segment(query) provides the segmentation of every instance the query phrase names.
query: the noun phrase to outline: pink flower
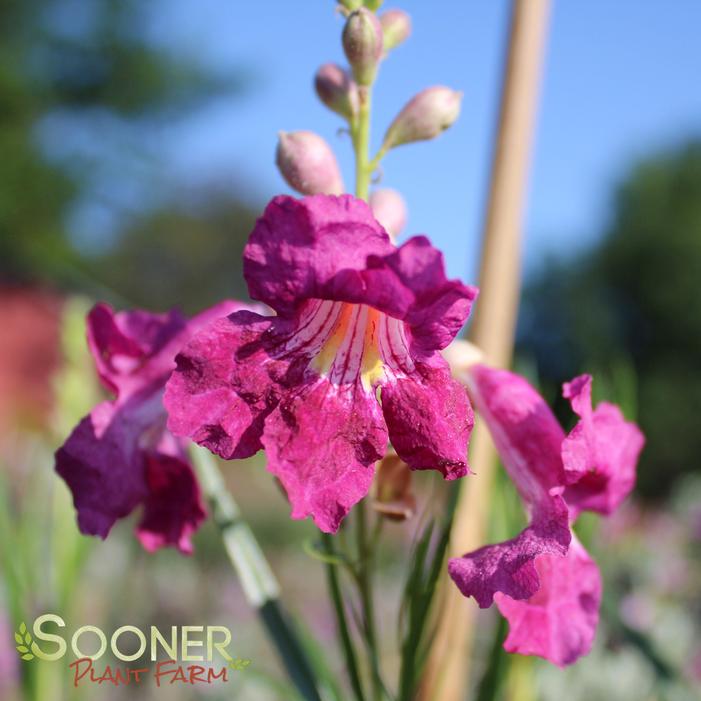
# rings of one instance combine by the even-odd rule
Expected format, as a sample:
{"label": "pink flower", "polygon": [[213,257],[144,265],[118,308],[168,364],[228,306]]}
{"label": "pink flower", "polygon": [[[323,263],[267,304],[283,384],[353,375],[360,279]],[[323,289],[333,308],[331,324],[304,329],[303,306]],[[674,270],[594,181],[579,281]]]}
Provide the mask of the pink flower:
{"label": "pink flower", "polygon": [[78,425],[56,454],[56,470],[72,491],[81,532],[106,538],[115,521],[128,515],[140,504],[143,508],[142,518],[136,530],[138,538],[146,549],[151,551],[166,545],[176,545],[182,552],[191,553],[190,537],[205,517],[198,484],[186,454],[186,443],[166,430],[166,414],[162,402],[164,384],[175,366],[175,354],[197,329],[211,320],[243,307],[235,302],[223,302],[188,321],[177,311],[161,314],[137,311],[115,313],[107,304],[96,304],[87,317],[88,342],[102,383],[115,395],[115,399],[100,403]]}
{"label": "pink flower", "polygon": [[473,401],[488,426],[505,467],[517,488],[529,515],[530,525],[518,536],[510,541],[485,547],[449,562],[450,575],[465,596],[474,596],[481,608],[489,606],[493,599],[510,624],[510,632],[504,647],[510,652],[539,655],[559,665],[569,664],[590,650],[596,630],[601,593],[599,570],[569,528],[582,510],[593,510],[608,514],[621,503],[633,488],[636,462],[645,440],[636,425],[625,421],[618,408],[604,402],[593,411],[591,404],[591,376],[582,376],[565,385],[564,392],[581,420],[567,437],[542,397],[521,376],[475,363],[464,375]]}
{"label": "pink flower", "polygon": [[477,290],[446,278],[442,256],[425,237],[415,237],[397,249],[364,202],[353,197],[319,195],[299,200],[285,196],[275,197],[257,223],[244,252],[244,272],[252,298],[263,301],[277,312],[277,317],[239,312],[213,323],[197,335],[181,352],[164,396],[172,432],[189,437],[226,459],[247,457],[264,447],[270,472],[279,478],[287,493],[295,520],[311,515],[321,531],[335,532],[350,508],[368,493],[376,461],[384,455],[389,438],[400,457],[414,469],[438,469],[447,480],[467,475],[467,444],[474,418],[463,386],[451,379],[449,368],[438,352],[450,342],[466,320]]}

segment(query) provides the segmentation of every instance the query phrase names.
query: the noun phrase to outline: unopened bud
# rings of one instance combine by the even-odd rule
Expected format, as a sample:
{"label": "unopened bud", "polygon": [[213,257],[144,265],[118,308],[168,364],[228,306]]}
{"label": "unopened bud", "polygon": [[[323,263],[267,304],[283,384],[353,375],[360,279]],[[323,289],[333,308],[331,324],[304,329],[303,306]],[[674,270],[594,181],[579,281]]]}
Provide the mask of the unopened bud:
{"label": "unopened bud", "polygon": [[383,29],[376,15],[365,8],[350,13],[343,31],[342,40],[344,52],[350,64],[355,78],[359,85],[366,86],[371,84],[374,79],[379,61],[383,52]]}
{"label": "unopened bud", "polygon": [[388,453],[378,464],[376,473],[375,492],[375,497],[372,503],[374,510],[390,519],[400,521],[408,519],[416,512],[416,500],[412,490],[412,477],[410,468],[395,453]]}
{"label": "unopened bud", "polygon": [[276,163],[283,177],[292,188],[304,195],[323,194],[343,194],[344,187],[338,164],[333,151],[324,139],[308,130],[288,133],[280,132],[276,156]]}
{"label": "unopened bud", "polygon": [[470,370],[473,366],[484,362],[484,354],[479,347],[467,341],[460,339],[455,339],[441,352],[443,357],[449,364],[453,377],[465,385],[469,384]]}
{"label": "unopened bud", "polygon": [[363,3],[362,0],[338,0],[342,7],[349,11],[353,11],[361,7]]}
{"label": "unopened bud", "polygon": [[315,76],[315,87],[317,94],[322,102],[333,111],[350,120],[358,112],[358,89],[356,83],[352,80],[347,71],[335,64],[327,63],[320,67]]}
{"label": "unopened bud", "polygon": [[462,93],[443,86],[435,86],[424,90],[412,98],[395,118],[385,134],[383,145],[385,150],[407,143],[435,138],[454,123],[460,112]]}
{"label": "unopened bud", "polygon": [[376,219],[386,230],[393,242],[395,241],[405,227],[407,218],[407,210],[405,202],[400,193],[395,190],[388,188],[384,188],[372,192],[369,198],[369,203]]}
{"label": "unopened bud", "polygon": [[396,47],[405,41],[409,36],[411,32],[411,20],[409,15],[404,11],[397,9],[390,9],[380,15],[379,19],[383,29],[384,51],[388,51]]}

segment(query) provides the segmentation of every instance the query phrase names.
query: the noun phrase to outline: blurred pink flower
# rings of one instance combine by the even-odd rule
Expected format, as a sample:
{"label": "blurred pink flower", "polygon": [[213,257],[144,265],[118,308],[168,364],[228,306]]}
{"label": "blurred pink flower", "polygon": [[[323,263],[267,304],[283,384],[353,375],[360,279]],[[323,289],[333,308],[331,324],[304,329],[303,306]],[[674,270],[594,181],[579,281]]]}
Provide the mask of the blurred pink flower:
{"label": "blurred pink flower", "polygon": [[137,528],[137,536],[147,550],[154,550],[165,545],[175,545],[184,553],[192,552],[190,537],[205,517],[198,484],[186,453],[186,443],[166,430],[166,414],[162,403],[163,387],[175,365],[174,356],[195,331],[210,321],[242,307],[237,302],[223,302],[188,321],[177,311],[161,314],[137,311],[115,313],[107,304],[96,304],[87,317],[88,341],[101,381],[117,398],[99,403],[78,425],[56,454],[56,470],[71,489],[81,532],[106,538],[115,521],[128,515],[139,505],[143,506],[142,518]]}
{"label": "blurred pink flower", "polygon": [[468,389],[477,409],[488,426],[505,467],[518,490],[529,515],[529,525],[519,536],[503,543],[487,546],[449,562],[449,573],[463,594],[474,597],[482,608],[494,601],[510,623],[510,632],[504,647],[510,652],[539,655],[559,665],[569,664],[590,650],[598,620],[601,586],[599,570],[569,528],[582,509],[611,513],[633,488],[636,462],[644,440],[636,425],[625,421],[617,407],[604,403],[591,410],[591,377],[582,375],[564,386],[564,393],[581,419],[567,437],[546,403],[526,380],[514,374],[475,363],[467,372]]}

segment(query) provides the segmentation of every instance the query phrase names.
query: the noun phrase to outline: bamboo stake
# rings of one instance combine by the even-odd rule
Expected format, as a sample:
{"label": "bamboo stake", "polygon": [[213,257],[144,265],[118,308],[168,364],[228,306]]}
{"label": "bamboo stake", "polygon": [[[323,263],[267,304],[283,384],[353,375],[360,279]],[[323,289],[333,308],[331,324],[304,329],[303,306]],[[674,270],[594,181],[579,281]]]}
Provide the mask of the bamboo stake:
{"label": "bamboo stake", "polygon": [[[520,247],[529,167],[550,6],[550,0],[513,0],[507,59],[501,98],[499,127],[496,137],[489,196],[484,227],[480,276],[480,294],[471,331],[471,340],[481,348],[490,364],[505,368],[511,363],[520,291]],[[436,635],[424,678],[421,697],[425,701],[462,701],[465,697],[477,608],[474,601],[465,599],[450,582],[444,591]],[[471,447],[471,466],[476,475],[463,480],[450,549],[451,556],[459,556],[484,544],[488,522],[490,496],[496,455],[490,438],[483,426],[477,425]]]}

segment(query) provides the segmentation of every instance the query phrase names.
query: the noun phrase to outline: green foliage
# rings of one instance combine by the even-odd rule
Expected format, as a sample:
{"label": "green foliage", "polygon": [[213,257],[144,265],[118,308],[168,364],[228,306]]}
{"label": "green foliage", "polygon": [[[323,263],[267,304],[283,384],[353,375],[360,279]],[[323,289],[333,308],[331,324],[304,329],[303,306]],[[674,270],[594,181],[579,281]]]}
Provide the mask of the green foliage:
{"label": "green foliage", "polygon": [[[526,289],[519,349],[536,357],[541,378],[554,396],[559,383],[584,370],[600,374],[599,385],[624,385],[635,390],[625,392],[627,414],[635,414],[647,437],[639,478],[639,489],[648,496],[663,496],[679,474],[697,469],[697,457],[701,449],[701,434],[697,429],[697,418],[701,409],[701,305],[697,304],[701,265],[701,143],[694,142],[676,151],[649,159],[634,167],[616,193],[613,221],[601,243],[582,257],[549,263]],[[630,406],[637,395],[637,407]]]}

